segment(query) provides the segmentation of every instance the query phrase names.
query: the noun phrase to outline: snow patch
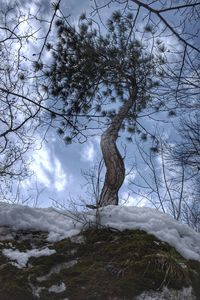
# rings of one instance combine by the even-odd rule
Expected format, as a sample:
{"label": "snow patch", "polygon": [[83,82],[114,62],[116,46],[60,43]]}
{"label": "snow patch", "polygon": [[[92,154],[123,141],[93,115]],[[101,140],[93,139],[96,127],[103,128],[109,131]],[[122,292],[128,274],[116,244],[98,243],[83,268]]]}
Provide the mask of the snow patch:
{"label": "snow patch", "polygon": [[40,287],[34,286],[30,281],[29,284],[32,290],[32,294],[37,298],[40,298],[40,295],[42,291],[46,289],[45,287]]}
{"label": "snow patch", "polygon": [[71,260],[71,261],[58,264],[52,267],[52,268],[49,273],[43,276],[38,277],[36,278],[38,282],[40,282],[48,280],[48,279],[52,274],[56,274],[60,273],[61,270],[65,269],[70,268],[76,264],[77,264],[78,260],[76,258],[75,260]]}
{"label": "snow patch", "polygon": [[52,285],[48,290],[49,292],[58,293],[60,293],[66,290],[66,285],[64,283],[60,283],[62,284]]}
{"label": "snow patch", "polygon": [[72,236],[70,239],[72,243],[79,244],[83,244],[85,241],[83,236],[79,235],[75,236]]}
{"label": "snow patch", "polygon": [[144,292],[140,295],[136,297],[136,300],[167,300],[171,299],[182,300],[186,300],[191,299],[189,300],[194,300],[197,298],[193,296],[191,287],[184,288],[181,290],[177,290],[169,289],[166,287],[165,286],[161,292],[150,291],[146,291]]}
{"label": "snow patch", "polygon": [[5,227],[1,227],[0,230],[0,241],[3,241],[10,240],[14,239],[14,237],[12,233],[11,233],[9,228]]}
{"label": "snow patch", "polygon": [[48,256],[53,254],[57,252],[53,249],[49,249],[47,246],[47,248],[40,250],[36,249],[28,250],[25,252],[21,252],[18,250],[9,249],[5,249],[2,251],[3,255],[4,255],[10,259],[13,260],[17,261],[18,262],[13,264],[19,268],[27,267],[26,266],[29,258],[32,257]]}
{"label": "snow patch", "polygon": [[[146,231],[147,233],[152,234],[162,241],[169,243],[171,246],[175,247],[180,254],[187,259],[192,259],[200,261],[200,234],[196,232],[191,228],[177,221],[168,215],[151,208],[143,207],[117,206],[111,205],[99,209],[100,222],[102,226],[115,228],[122,231],[126,229],[135,230],[137,229]],[[8,226],[15,230],[21,229],[28,230],[36,230],[48,232],[48,241],[55,242],[65,238],[71,237],[79,234],[81,230],[86,228],[96,223],[96,211],[92,210],[88,212],[78,214],[68,211],[59,212],[51,208],[46,209],[42,208],[32,208],[27,206],[7,204],[8,203],[0,202],[0,226]],[[22,264],[26,264],[23,259],[27,258],[27,253],[23,255]],[[10,250],[12,254],[17,253],[12,250]]]}
{"label": "snow patch", "polygon": [[39,208],[32,208],[28,206],[19,205],[0,202],[0,226],[6,226],[10,227],[15,230],[33,230],[38,231],[49,232],[48,241],[54,242],[70,237],[79,233],[83,225],[72,218],[70,218],[71,212],[61,213],[52,208],[43,209]]}
{"label": "snow patch", "polygon": [[155,236],[159,239],[168,243],[175,248],[181,255],[187,259],[192,259],[200,261],[200,234],[194,231],[193,229],[186,225],[177,221],[170,216],[166,214],[160,212],[154,209],[145,207],[123,207],[111,205],[106,207],[101,210],[101,224],[105,226],[112,227],[120,230],[131,229],[137,229],[146,231],[146,232]]}

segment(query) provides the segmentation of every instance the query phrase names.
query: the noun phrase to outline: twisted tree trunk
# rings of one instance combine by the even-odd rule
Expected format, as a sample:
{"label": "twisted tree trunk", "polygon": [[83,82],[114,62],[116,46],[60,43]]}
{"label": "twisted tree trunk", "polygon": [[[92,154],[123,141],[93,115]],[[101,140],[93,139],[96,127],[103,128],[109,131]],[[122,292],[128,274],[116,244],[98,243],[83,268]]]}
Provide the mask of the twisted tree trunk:
{"label": "twisted tree trunk", "polygon": [[125,178],[125,168],[123,159],[116,145],[116,139],[117,141],[119,131],[121,127],[123,121],[126,117],[129,111],[133,106],[136,100],[137,90],[135,81],[130,93],[129,98],[122,106],[119,111],[112,120],[110,125],[102,135],[101,138],[101,148],[106,168],[106,173],[103,188],[100,197],[99,201],[98,206],[118,205],[118,192]]}

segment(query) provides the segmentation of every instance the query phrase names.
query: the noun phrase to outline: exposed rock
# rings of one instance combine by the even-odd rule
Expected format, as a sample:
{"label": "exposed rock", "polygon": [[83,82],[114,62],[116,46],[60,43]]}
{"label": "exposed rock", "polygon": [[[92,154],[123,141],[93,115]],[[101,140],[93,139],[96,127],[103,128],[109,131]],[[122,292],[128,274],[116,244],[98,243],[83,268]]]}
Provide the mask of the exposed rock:
{"label": "exposed rock", "polygon": [[[143,231],[136,230],[114,231],[106,229],[92,229],[84,231],[75,237],[66,239],[53,243],[47,241],[47,233],[21,230],[15,231],[5,227],[0,227],[0,300],[32,300],[36,299],[49,300],[98,300],[102,299],[109,300],[143,300],[147,299],[162,300],[196,300],[200,299],[200,262],[183,258],[174,248]],[[10,258],[5,255],[5,249],[11,249],[18,252],[19,256],[23,253],[28,253],[27,262],[20,270],[17,266],[18,257]],[[46,249],[50,249],[48,256],[44,256]],[[38,257],[31,256],[31,253],[36,253]]]}

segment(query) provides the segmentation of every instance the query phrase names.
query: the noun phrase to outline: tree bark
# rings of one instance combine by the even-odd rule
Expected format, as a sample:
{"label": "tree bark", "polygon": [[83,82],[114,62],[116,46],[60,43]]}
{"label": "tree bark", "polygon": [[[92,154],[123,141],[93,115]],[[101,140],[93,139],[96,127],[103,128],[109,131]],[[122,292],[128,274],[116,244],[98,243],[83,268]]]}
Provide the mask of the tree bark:
{"label": "tree bark", "polygon": [[109,126],[101,136],[101,148],[106,168],[106,173],[103,187],[101,193],[98,205],[99,207],[103,206],[112,205],[118,205],[118,192],[125,178],[125,168],[123,159],[117,147],[116,143],[118,136],[119,131],[121,127],[123,121],[126,117],[129,111],[133,106],[136,100],[137,92],[137,87],[135,82],[129,94],[129,98],[122,106],[119,111],[112,120]]}

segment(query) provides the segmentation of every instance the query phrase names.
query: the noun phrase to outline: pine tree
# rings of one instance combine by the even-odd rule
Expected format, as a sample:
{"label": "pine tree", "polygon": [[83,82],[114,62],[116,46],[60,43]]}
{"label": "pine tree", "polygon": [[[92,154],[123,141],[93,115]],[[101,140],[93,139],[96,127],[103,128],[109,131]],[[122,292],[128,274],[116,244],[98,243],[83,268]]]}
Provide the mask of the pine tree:
{"label": "pine tree", "polygon": [[[103,206],[111,204],[118,205],[118,192],[125,178],[125,168],[123,159],[116,145],[120,129],[124,128],[128,128],[128,132],[133,133],[135,132],[137,114],[146,108],[147,104],[151,102],[150,90],[159,83],[155,80],[156,66],[163,62],[162,58],[159,62],[135,37],[134,28],[134,18],[132,14],[123,15],[117,10],[107,22],[107,32],[101,33],[99,28],[95,21],[87,18],[85,14],[80,16],[78,27],[71,26],[66,20],[59,20],[56,24],[58,28],[58,41],[56,45],[47,45],[53,56],[53,62],[50,69],[46,74],[49,80],[48,86],[50,94],[59,102],[62,107],[62,113],[67,117],[67,121],[62,123],[59,132],[64,136],[67,129],[71,134],[68,136],[63,137],[69,143],[76,137],[83,133],[86,127],[80,119],[83,115],[88,118],[88,122],[93,121],[95,117],[102,123],[107,126],[101,137],[101,148],[106,168],[105,182],[98,202],[98,206]],[[112,110],[104,110],[104,105]]]}

